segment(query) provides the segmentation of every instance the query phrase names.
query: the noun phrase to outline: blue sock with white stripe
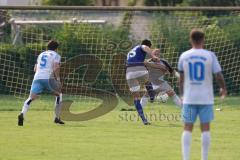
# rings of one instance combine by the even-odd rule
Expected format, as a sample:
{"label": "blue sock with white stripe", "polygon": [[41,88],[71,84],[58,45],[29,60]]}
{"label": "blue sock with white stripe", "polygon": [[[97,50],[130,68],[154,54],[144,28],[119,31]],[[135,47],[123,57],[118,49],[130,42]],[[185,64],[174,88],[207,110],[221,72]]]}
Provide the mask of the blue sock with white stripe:
{"label": "blue sock with white stripe", "polygon": [[142,107],[140,103],[140,100],[134,100],[134,103],[137,111],[139,115],[143,122],[143,123],[147,123],[147,119],[145,118],[144,113]]}

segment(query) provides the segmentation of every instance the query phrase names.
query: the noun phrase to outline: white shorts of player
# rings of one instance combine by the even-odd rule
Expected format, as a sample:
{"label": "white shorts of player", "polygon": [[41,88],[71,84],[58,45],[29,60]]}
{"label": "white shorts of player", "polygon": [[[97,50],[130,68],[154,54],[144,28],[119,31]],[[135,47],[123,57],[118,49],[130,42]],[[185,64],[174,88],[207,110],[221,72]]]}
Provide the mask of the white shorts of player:
{"label": "white shorts of player", "polygon": [[[146,75],[147,76],[148,76],[148,72],[144,66],[138,66],[136,67],[131,67],[127,68],[126,79],[128,82],[129,87],[131,92],[136,92],[140,91],[140,84],[139,82],[144,80]],[[137,80],[137,84],[136,82]]]}
{"label": "white shorts of player", "polygon": [[135,79],[139,77],[141,77],[149,73],[147,72],[149,71],[137,71],[133,72],[129,72],[126,74],[126,78],[127,80],[131,79]]}
{"label": "white shorts of player", "polygon": [[141,88],[140,89],[140,85],[132,87],[130,89],[131,92],[139,92]]}

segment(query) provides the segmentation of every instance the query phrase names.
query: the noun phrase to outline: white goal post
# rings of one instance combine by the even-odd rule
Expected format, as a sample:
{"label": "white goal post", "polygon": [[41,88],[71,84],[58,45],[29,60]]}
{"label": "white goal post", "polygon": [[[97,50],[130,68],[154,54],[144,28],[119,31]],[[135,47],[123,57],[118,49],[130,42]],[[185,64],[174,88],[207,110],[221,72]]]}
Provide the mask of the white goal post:
{"label": "white goal post", "polygon": [[[46,49],[46,44],[49,39],[55,39],[59,41],[60,47],[58,51],[62,57],[63,71],[62,76],[66,93],[74,99],[88,103],[99,103],[97,94],[108,95],[108,93],[121,97],[126,103],[131,104],[131,96],[125,78],[125,64],[126,55],[131,48],[139,43],[142,39],[146,38],[151,39],[154,48],[160,48],[162,55],[175,69],[179,57],[181,53],[190,48],[188,37],[189,31],[194,27],[200,28],[206,33],[206,48],[215,52],[221,64],[230,95],[240,95],[240,76],[239,72],[240,64],[240,31],[239,27],[240,21],[240,7],[108,7],[97,7],[89,6],[85,7],[67,6],[0,6],[0,9],[8,12],[4,18],[6,25],[0,28],[3,35],[0,39],[0,93],[11,94],[19,97],[24,98],[28,95],[33,75],[33,67],[36,58],[39,53]],[[166,78],[177,92],[177,79],[168,75]],[[7,26],[12,26],[12,32]],[[20,37],[22,43],[17,43]],[[216,93],[218,88],[214,86]],[[14,35],[12,38],[10,34]]]}

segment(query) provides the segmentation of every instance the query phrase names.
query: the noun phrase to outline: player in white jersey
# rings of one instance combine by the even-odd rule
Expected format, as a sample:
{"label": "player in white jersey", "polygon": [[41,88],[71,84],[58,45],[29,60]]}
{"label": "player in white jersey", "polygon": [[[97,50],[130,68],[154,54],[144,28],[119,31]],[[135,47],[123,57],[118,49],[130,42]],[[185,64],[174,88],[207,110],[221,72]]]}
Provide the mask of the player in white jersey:
{"label": "player in white jersey", "polygon": [[64,124],[64,122],[60,120],[60,116],[62,97],[60,81],[60,62],[61,58],[59,54],[56,51],[59,45],[56,41],[50,40],[47,46],[48,50],[41,53],[38,57],[37,62],[35,65],[34,69],[35,73],[31,88],[31,91],[28,99],[25,101],[20,114],[18,117],[18,124],[19,126],[23,126],[24,116],[25,118],[26,113],[28,110],[31,102],[37,98],[39,94],[41,94],[44,89],[48,89],[50,91],[56,96],[55,107],[55,117],[54,122],[60,124]]}
{"label": "player in white jersey", "polygon": [[[155,95],[158,95],[161,91],[161,93],[165,93],[170,97],[171,97],[173,101],[178,107],[182,107],[182,103],[180,98],[177,95],[173,89],[168,83],[168,82],[164,80],[164,76],[167,74],[170,74],[179,78],[179,73],[174,70],[166,60],[160,58],[160,61],[155,61],[153,58],[146,60],[144,63],[148,70],[149,74],[149,80],[152,84]],[[149,99],[147,94],[142,97],[141,102],[142,107],[145,107]],[[160,51],[159,49],[155,49],[154,53],[156,57],[160,57]]]}
{"label": "player in white jersey", "polygon": [[189,160],[190,154],[190,148],[192,131],[194,123],[197,117],[199,117],[201,125],[201,129],[202,135],[201,134],[202,144],[202,160],[207,160],[210,142],[210,123],[213,119],[213,106],[214,102],[213,83],[213,73],[220,87],[220,94],[222,99],[226,96],[227,92],[223,76],[221,72],[221,68],[216,56],[213,52],[203,49],[204,43],[204,34],[201,30],[197,29],[193,29],[190,34],[190,40],[193,48],[185,52],[180,56],[178,64],[178,69],[180,73],[180,83],[179,81],[180,92],[183,96],[183,103],[182,116],[184,123],[184,130],[182,136],[182,150],[183,160]]}

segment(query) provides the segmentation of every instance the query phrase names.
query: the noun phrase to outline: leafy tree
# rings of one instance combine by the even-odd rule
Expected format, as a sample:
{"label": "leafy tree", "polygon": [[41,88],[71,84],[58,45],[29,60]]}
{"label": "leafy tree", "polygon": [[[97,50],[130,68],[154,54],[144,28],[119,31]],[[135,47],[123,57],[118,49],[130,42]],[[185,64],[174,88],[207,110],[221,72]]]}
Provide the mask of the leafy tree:
{"label": "leafy tree", "polygon": [[236,6],[240,5],[240,0],[186,0],[187,3],[191,6]]}

